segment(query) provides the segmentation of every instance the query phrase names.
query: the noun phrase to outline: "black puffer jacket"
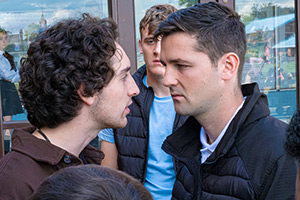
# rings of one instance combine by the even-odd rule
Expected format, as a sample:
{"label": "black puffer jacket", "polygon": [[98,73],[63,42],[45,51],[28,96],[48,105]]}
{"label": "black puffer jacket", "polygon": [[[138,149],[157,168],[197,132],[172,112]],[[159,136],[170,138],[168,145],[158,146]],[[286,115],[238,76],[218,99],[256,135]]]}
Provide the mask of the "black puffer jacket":
{"label": "black puffer jacket", "polygon": [[[115,144],[116,144],[118,151],[118,165],[119,169],[131,175],[136,178],[141,182],[144,183],[146,175],[146,170],[148,157],[149,119],[150,111],[151,107],[154,97],[153,91],[151,87],[147,88],[143,83],[143,79],[146,74],[146,67],[144,64],[133,76],[135,81],[140,90],[140,92],[138,96],[133,97],[133,102],[129,107],[131,112],[127,116],[128,123],[126,127],[122,129],[114,129]],[[173,131],[178,129],[185,121],[187,117],[176,115],[173,128]]]}
{"label": "black puffer jacket", "polygon": [[175,157],[176,163],[176,181],[173,189],[172,200],[203,199],[207,200],[240,199],[258,199],[262,200],[289,199],[294,199],[296,168],[296,162],[284,152],[285,132],[288,125],[270,116],[266,95],[260,93],[257,84],[249,84],[242,87],[243,93],[247,97],[243,107],[237,114],[231,123],[222,139],[213,154],[202,165],[200,151],[201,147],[200,138],[200,131],[201,125],[191,116],[183,126],[164,141],[163,148],[167,153]]}

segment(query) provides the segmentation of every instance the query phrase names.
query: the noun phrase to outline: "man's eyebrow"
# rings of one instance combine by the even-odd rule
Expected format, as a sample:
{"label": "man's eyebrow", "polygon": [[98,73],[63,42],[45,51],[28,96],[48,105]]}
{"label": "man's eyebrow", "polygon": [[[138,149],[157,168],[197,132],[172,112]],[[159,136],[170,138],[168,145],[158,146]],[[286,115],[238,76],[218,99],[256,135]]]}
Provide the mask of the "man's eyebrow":
{"label": "man's eyebrow", "polygon": [[147,37],[143,39],[145,40],[154,40],[154,37],[152,36],[151,37]]}
{"label": "man's eyebrow", "polygon": [[176,63],[180,62],[184,63],[188,63],[188,61],[178,58],[177,59],[173,59],[169,61],[172,63]]}
{"label": "man's eyebrow", "polygon": [[[179,59],[181,58],[177,58],[175,59],[171,59],[167,61],[170,63],[183,63],[184,65],[184,63],[188,64],[189,62],[185,60]],[[164,64],[164,61],[160,60],[160,62]]]}
{"label": "man's eyebrow", "polygon": [[129,70],[130,72],[131,66],[129,66],[121,70],[119,74],[127,73]]}

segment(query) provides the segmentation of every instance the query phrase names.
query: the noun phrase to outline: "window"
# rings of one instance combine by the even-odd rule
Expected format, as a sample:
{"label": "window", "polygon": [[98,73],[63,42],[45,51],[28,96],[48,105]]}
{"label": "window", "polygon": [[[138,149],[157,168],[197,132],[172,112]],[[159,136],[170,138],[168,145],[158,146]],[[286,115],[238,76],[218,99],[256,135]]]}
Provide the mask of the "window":
{"label": "window", "polygon": [[296,109],[296,60],[295,17],[295,4],[294,0],[279,1],[271,0],[255,1],[257,0],[236,0],[236,11],[241,15],[241,19],[245,24],[247,39],[247,47],[246,62],[244,66],[243,77],[243,82],[257,82],[260,88],[268,97],[270,111],[272,116],[282,120],[288,122]]}

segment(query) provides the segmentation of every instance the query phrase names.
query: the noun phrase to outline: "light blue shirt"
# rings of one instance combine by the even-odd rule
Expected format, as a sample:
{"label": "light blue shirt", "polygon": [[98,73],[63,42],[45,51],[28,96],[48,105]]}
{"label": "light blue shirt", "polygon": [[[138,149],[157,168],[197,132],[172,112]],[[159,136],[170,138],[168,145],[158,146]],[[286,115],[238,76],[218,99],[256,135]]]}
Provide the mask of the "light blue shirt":
{"label": "light blue shirt", "polygon": [[[161,148],[162,144],[166,137],[172,133],[175,117],[175,113],[174,104],[171,96],[160,98],[155,96],[150,110],[149,125],[149,146],[148,161],[147,165],[146,174],[145,187],[152,193],[153,199],[166,200],[170,200],[171,198],[173,186],[176,177],[174,167],[172,156],[165,153]],[[104,129],[99,132],[99,138],[109,142],[114,143],[113,133],[112,129]],[[144,85],[148,88],[146,81],[146,75],[143,80]]]}
{"label": "light blue shirt", "polygon": [[145,187],[149,189],[154,199],[165,200],[170,200],[171,198],[173,185],[176,177],[175,174],[172,156],[165,153],[161,148],[162,144],[166,137],[172,133],[175,116],[175,111],[173,101],[171,96],[160,98],[155,96],[150,112],[149,125],[149,154],[147,167],[146,174]]}
{"label": "light blue shirt", "polygon": [[238,112],[243,106],[246,97],[244,97],[244,101],[241,104],[236,110],[232,117],[231,118],[225,126],[215,141],[211,144],[208,143],[207,136],[203,127],[201,127],[200,134],[200,142],[202,143],[201,156],[201,163],[204,163],[207,159],[215,150],[221,140],[225,134],[226,131],[231,122]]}
{"label": "light blue shirt", "polygon": [[10,63],[7,58],[6,59],[3,55],[4,52],[0,50],[0,79],[11,80],[11,82],[15,82],[19,80],[20,78],[18,72],[11,70],[11,66]]}
{"label": "light blue shirt", "polygon": [[98,134],[99,140],[103,140],[111,143],[115,143],[113,129],[102,129]]}

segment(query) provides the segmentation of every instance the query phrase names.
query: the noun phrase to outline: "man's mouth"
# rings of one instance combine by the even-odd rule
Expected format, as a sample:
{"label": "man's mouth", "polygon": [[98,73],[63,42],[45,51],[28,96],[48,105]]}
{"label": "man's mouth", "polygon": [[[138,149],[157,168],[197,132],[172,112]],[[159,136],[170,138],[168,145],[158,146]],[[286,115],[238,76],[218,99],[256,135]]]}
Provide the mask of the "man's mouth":
{"label": "man's mouth", "polygon": [[175,100],[177,100],[184,97],[183,95],[175,93],[171,93],[172,98]]}
{"label": "man's mouth", "polygon": [[153,62],[156,64],[163,64],[159,61],[161,60],[154,60]]}

